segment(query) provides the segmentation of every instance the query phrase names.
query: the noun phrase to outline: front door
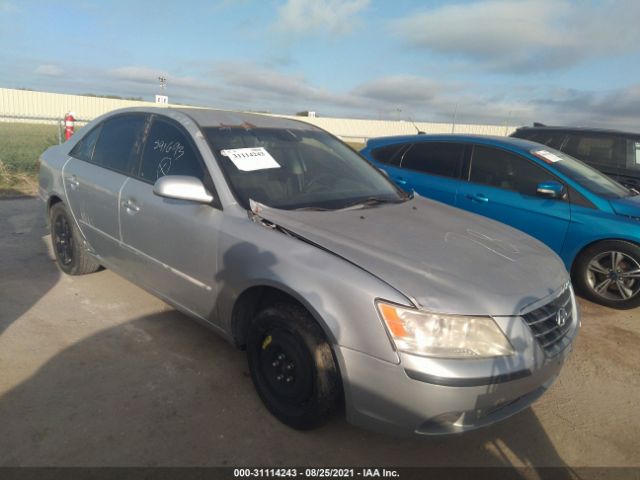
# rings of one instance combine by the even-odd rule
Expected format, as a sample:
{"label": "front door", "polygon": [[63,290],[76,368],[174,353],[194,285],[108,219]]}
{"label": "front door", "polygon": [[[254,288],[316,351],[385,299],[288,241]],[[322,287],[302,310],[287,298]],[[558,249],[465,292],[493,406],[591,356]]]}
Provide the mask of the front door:
{"label": "front door", "polygon": [[196,177],[202,180],[211,192],[213,188],[203,162],[188,133],[172,120],[154,116],[145,145],[140,169],[136,178],[129,179],[124,186],[121,194],[120,213],[123,247],[127,250],[130,261],[134,263],[129,269],[136,281],[155,291],[168,300],[203,319],[211,320],[216,296],[217,247],[218,234],[223,215],[221,210],[212,205],[205,205],[189,201],[164,198],[153,194],[153,185],[158,178],[167,175],[183,175]]}
{"label": "front door", "polygon": [[542,181],[557,180],[553,175],[522,156],[496,148],[485,146],[474,146],[470,165],[469,180],[459,187],[457,203],[459,207],[485,216],[509,225],[525,232],[546,244],[557,253],[561,252],[571,218],[570,205],[567,200],[544,198],[536,194],[537,186]]}

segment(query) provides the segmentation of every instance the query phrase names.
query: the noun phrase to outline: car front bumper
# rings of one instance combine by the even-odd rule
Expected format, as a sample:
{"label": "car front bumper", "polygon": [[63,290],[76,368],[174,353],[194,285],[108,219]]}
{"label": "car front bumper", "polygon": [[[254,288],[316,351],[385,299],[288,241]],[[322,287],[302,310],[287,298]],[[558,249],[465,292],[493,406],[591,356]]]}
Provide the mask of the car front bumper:
{"label": "car front bumper", "polygon": [[400,364],[389,363],[350,349],[338,347],[336,352],[341,369],[346,396],[347,419],[355,425],[387,433],[402,434],[437,435],[460,433],[476,429],[506,418],[526,408],[543,394],[556,379],[571,349],[567,348],[553,358],[540,359],[538,367],[534,369],[520,368],[514,364],[510,374],[500,373],[464,378],[433,375],[422,370],[415,370],[415,356],[402,354]]}

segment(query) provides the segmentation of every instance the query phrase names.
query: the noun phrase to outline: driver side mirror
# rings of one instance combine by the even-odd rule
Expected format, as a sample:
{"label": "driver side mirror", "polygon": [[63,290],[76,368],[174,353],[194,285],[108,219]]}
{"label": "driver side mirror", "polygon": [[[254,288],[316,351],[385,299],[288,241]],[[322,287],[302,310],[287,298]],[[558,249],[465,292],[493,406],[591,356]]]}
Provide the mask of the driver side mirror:
{"label": "driver side mirror", "polygon": [[537,195],[544,197],[556,199],[560,199],[564,197],[566,192],[564,185],[559,182],[555,181],[545,181],[547,182],[542,182],[537,185],[537,189],[536,191]]}
{"label": "driver side mirror", "polygon": [[201,181],[197,177],[186,176],[170,175],[159,178],[155,183],[153,189],[154,194],[162,197],[175,199],[186,200],[207,204],[212,202],[214,198],[206,189]]}

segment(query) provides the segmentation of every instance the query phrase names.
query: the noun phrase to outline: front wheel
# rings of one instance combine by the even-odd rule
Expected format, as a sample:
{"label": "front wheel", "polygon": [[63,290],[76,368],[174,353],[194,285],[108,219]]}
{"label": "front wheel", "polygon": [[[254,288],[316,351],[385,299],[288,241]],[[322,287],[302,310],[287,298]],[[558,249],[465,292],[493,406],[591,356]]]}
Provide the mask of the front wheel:
{"label": "front wheel", "polygon": [[290,304],[279,304],[265,308],[259,313],[252,323],[247,344],[247,352],[250,371],[254,385],[264,404],[273,415],[287,425],[300,430],[312,429],[328,421],[337,408],[341,399],[341,386],[335,361],[330,347],[321,329],[308,312],[298,305]]}
{"label": "front wheel", "polygon": [[65,206],[61,203],[56,203],[51,208],[49,214],[52,242],[57,263],[61,270],[70,275],[78,275],[90,273],[97,271],[101,265],[90,255],[82,245],[80,232],[67,212]]}
{"label": "front wheel", "polygon": [[606,240],[587,248],[576,261],[574,269],[574,282],[582,294],[587,298],[597,303],[616,309],[631,309],[640,305],[640,247],[632,243],[618,240]]}

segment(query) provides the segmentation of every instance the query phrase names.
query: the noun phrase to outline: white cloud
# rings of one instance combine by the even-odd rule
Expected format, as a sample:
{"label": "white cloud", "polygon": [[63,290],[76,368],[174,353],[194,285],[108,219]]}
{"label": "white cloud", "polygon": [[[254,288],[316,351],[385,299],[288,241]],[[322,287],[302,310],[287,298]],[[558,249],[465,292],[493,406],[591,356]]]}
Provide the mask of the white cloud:
{"label": "white cloud", "polygon": [[[42,65],[37,68],[49,72],[74,71],[74,76],[48,76],[47,84],[54,92],[110,94],[126,97],[141,97],[149,101],[158,90],[157,75],[165,73],[168,79],[167,93],[172,102],[237,110],[269,111],[275,113],[291,114],[304,110],[313,110],[324,116],[381,119],[396,119],[450,122],[456,110],[456,123],[479,123],[521,125],[539,121],[547,124],[608,127],[634,131],[640,122],[640,83],[625,88],[597,91],[542,87],[531,83],[478,86],[413,75],[391,75],[371,79],[347,90],[323,87],[301,74],[254,62],[219,62],[197,76],[181,76],[142,66],[126,66],[109,70],[104,70],[71,65]],[[25,78],[34,78],[32,68],[24,71]],[[36,84],[27,83],[21,86],[37,88]]]}
{"label": "white cloud", "polygon": [[544,69],[559,69],[572,66],[590,57],[620,54],[636,50],[640,39],[640,30],[637,26],[637,20],[640,16],[640,2],[633,0],[608,0],[598,4],[565,0],[483,0],[468,4],[448,4],[417,13],[392,22],[391,31],[405,40],[408,45],[449,56],[459,56],[467,60],[475,61],[493,69],[514,72],[525,72]]}
{"label": "white cloud", "polygon": [[51,77],[58,77],[64,75],[64,70],[60,67],[56,65],[50,64],[42,64],[37,67],[34,71],[35,74],[48,76]]}
{"label": "white cloud", "polygon": [[[410,75],[394,75],[390,76],[382,77],[367,82],[357,87],[352,93],[358,96],[377,101],[381,101],[403,105],[413,105],[433,100],[436,95],[443,93],[444,89],[442,84],[433,80],[428,78]],[[454,85],[449,85],[446,90],[452,90]]]}
{"label": "white cloud", "polygon": [[286,33],[297,34],[305,34],[322,32],[341,35],[351,32],[358,23],[358,14],[364,10],[369,4],[371,0],[287,0],[287,2],[278,9],[278,16],[274,26],[278,30]]}

